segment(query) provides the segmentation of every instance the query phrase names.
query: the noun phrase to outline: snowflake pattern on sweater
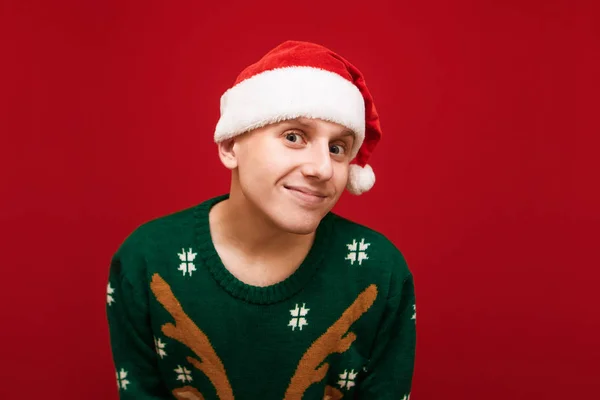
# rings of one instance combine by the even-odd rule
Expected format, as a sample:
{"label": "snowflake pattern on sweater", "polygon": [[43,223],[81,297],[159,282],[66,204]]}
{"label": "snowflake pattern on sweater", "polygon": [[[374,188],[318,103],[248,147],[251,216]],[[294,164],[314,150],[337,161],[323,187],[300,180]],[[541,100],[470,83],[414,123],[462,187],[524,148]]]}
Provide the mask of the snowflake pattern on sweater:
{"label": "snowflake pattern on sweater", "polygon": [[117,384],[117,388],[120,390],[127,390],[127,386],[130,382],[127,378],[128,373],[122,367],[119,372],[118,370],[116,373]]}
{"label": "snowflake pattern on sweater", "polygon": [[298,304],[296,304],[294,309],[290,310],[290,313],[292,317],[287,325],[292,327],[292,331],[299,327],[299,330],[302,330],[302,327],[309,324],[306,318],[307,313],[311,309],[305,308],[306,303],[303,303],[301,308],[298,307]]}
{"label": "snowflake pattern on sweater", "polygon": [[352,266],[356,262],[360,266],[364,260],[368,260],[368,255],[366,251],[370,245],[370,243],[365,243],[364,238],[361,238],[361,241],[359,242],[355,239],[353,239],[351,244],[346,245],[349,251],[345,259],[350,261]]}
{"label": "snowflake pattern on sweater", "polygon": [[110,283],[108,283],[107,288],[107,302],[108,306],[109,306],[115,301],[113,296],[114,292],[114,290],[111,286]]}

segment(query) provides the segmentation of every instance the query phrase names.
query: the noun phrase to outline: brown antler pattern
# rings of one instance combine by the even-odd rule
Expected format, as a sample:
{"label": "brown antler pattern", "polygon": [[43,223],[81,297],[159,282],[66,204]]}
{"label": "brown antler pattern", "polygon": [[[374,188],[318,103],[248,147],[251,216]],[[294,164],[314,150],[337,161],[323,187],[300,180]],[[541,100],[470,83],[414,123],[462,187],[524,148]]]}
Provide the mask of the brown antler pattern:
{"label": "brown antler pattern", "polygon": [[326,387],[324,400],[338,400],[342,398],[343,398],[343,393],[338,389],[334,387],[328,385]]}
{"label": "brown antler pattern", "polygon": [[174,389],[172,393],[179,400],[204,400],[204,398],[200,392],[195,388],[191,386],[184,386],[186,387],[178,388]]}
{"label": "brown antler pattern", "polygon": [[[207,376],[215,388],[219,399],[224,400],[234,400],[233,392],[223,364],[211,344],[207,336],[196,325],[184,311],[181,305],[174,295],[170,287],[159,274],[154,273],[150,286],[157,299],[175,320],[175,324],[169,323],[162,325],[162,332],[167,336],[182,343],[192,350],[202,361],[187,356],[188,361]],[[196,389],[189,387],[176,389],[172,392],[178,399],[203,400],[203,396]]]}
{"label": "brown antler pattern", "polygon": [[[352,332],[348,332],[350,326],[362,316],[371,306],[374,302],[377,296],[377,290],[376,285],[372,284],[359,294],[355,301],[346,309],[338,320],[322,335],[317,339],[305,353],[300,361],[284,397],[285,400],[300,400],[308,387],[314,383],[319,382],[326,376],[330,365],[326,363],[318,367],[325,359],[328,355],[335,352],[342,353],[349,349],[357,336]],[[333,399],[341,397],[333,397],[341,395],[341,392],[335,393],[330,389],[324,394]]]}

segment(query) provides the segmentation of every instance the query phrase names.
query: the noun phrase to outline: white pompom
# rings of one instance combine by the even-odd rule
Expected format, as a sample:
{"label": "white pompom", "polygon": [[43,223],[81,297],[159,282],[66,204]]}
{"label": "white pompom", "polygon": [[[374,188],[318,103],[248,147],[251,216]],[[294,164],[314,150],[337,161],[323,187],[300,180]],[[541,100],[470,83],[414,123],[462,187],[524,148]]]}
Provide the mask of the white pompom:
{"label": "white pompom", "polygon": [[375,182],[375,176],[373,171],[370,165],[366,164],[364,168],[356,164],[350,164],[349,168],[349,172],[348,181],[346,187],[349,192],[355,195],[359,195],[371,189]]}

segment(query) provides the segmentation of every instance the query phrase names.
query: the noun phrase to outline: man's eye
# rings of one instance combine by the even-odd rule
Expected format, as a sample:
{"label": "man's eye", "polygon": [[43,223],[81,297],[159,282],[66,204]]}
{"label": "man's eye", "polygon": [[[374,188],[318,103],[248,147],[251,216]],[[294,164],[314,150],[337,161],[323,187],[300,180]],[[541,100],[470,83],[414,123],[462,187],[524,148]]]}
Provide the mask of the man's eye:
{"label": "man's eye", "polygon": [[344,154],[345,149],[344,146],[340,145],[333,145],[330,147],[330,151],[335,154]]}
{"label": "man's eye", "polygon": [[298,133],[287,133],[286,135],[286,139],[290,141],[295,143],[301,140],[301,135]]}

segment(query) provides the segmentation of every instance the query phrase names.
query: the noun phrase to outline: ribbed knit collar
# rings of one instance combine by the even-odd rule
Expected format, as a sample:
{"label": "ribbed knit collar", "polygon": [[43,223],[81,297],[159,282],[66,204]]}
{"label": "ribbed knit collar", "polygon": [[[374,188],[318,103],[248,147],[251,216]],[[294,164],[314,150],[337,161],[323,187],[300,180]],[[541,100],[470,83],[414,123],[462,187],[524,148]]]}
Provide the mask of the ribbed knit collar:
{"label": "ribbed knit collar", "polygon": [[326,251],[328,251],[332,225],[333,214],[329,212],[321,221],[317,228],[314,242],[307,255],[299,267],[291,276],[280,282],[266,287],[252,286],[241,281],[231,274],[225,267],[215,248],[210,231],[209,214],[211,208],[219,202],[229,198],[229,194],[224,194],[205,201],[197,205],[194,210],[196,243],[200,256],[214,278],[224,290],[233,296],[249,303],[262,304],[270,304],[282,301],[291,297],[300,291],[310,280],[320,267]]}

